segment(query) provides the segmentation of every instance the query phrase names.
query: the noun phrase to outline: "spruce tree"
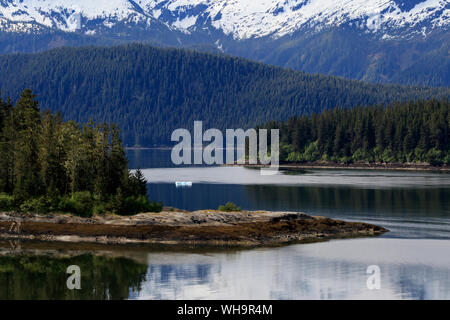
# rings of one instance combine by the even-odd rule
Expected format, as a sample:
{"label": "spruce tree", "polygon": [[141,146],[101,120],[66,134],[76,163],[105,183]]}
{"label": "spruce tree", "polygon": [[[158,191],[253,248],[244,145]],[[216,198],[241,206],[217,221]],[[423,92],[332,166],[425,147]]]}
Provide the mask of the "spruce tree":
{"label": "spruce tree", "polygon": [[14,153],[14,172],[15,180],[14,193],[17,199],[24,200],[28,198],[42,194],[43,190],[39,160],[39,136],[41,132],[41,124],[40,111],[38,103],[35,99],[35,96],[30,89],[26,89],[22,94],[16,105],[15,112],[14,122],[17,133],[16,142]]}

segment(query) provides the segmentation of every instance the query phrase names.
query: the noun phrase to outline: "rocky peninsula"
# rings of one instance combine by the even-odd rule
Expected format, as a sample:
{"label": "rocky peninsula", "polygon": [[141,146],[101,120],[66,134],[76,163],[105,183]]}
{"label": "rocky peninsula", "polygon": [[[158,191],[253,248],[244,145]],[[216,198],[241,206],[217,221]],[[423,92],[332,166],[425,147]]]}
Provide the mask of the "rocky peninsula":
{"label": "rocky peninsula", "polygon": [[348,222],[294,212],[247,211],[229,212],[213,210],[201,210],[192,212],[170,208],[165,208],[161,213],[144,213],[126,217],[109,215],[84,218],[67,214],[45,215],[13,213],[0,213],[0,239],[23,239],[47,241],[79,242],[113,244],[152,243],[163,244],[190,244],[222,246],[247,246],[270,245],[320,241],[325,239],[370,236],[379,235],[389,230],[371,224],[356,222]]}

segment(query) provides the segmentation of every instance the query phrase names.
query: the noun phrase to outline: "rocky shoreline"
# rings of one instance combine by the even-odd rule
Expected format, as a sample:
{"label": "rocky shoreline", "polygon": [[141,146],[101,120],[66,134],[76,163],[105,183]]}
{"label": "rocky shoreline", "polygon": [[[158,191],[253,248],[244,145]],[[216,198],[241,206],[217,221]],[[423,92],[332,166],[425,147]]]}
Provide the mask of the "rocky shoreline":
{"label": "rocky shoreline", "polygon": [[131,244],[149,243],[158,244],[176,244],[226,246],[247,246],[270,245],[304,242],[312,242],[335,238],[348,238],[366,236],[376,236],[388,231],[381,227],[365,223],[349,222],[321,217],[307,215],[303,213],[291,212],[250,211],[234,212],[224,212],[213,210],[203,210],[191,212],[169,208],[165,208],[161,213],[144,213],[129,217],[113,216],[99,216],[91,218],[83,218],[70,215],[44,215],[9,213],[0,213],[0,239],[23,239],[45,241],[59,241],[76,243]]}

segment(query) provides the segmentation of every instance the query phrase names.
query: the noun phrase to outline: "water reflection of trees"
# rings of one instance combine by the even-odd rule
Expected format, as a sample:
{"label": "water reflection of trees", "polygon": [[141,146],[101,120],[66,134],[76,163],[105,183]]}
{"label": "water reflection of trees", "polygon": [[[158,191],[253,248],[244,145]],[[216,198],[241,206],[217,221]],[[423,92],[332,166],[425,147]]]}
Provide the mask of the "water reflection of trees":
{"label": "water reflection of trees", "polygon": [[268,186],[253,185],[245,187],[251,206],[273,210],[291,210],[321,212],[359,212],[384,213],[388,212],[394,215],[400,215],[404,213],[412,214],[417,213],[433,216],[441,216],[449,213],[450,199],[450,189],[438,188],[418,189],[414,188],[372,189],[362,189],[338,186],[320,187],[278,186]]}
{"label": "water reflection of trees", "polygon": [[[125,258],[112,258],[97,256],[85,255],[69,258],[50,258],[46,256],[29,256],[20,255],[0,257],[0,299],[125,299],[129,297],[130,293],[140,291],[142,282],[145,281],[147,266]],[[66,282],[69,275],[66,271],[69,265],[78,265],[81,269],[81,290],[69,290],[66,286]]]}

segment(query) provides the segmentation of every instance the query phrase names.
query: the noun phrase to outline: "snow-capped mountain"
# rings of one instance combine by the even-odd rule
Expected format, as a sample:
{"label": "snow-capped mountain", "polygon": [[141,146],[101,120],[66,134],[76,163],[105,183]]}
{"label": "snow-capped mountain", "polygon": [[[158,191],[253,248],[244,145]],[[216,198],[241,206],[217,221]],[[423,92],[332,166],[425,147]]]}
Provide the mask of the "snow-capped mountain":
{"label": "snow-capped mountain", "polygon": [[267,37],[277,38],[292,34],[300,30],[315,31],[342,26],[351,26],[369,33],[376,33],[386,38],[417,33],[425,35],[436,29],[448,28],[450,21],[450,1],[445,0],[266,0],[50,0],[0,0],[0,30],[16,32],[34,32],[48,28],[71,32],[79,32],[87,34],[94,34],[105,28],[111,29],[118,24],[130,26],[138,26],[142,29],[150,29],[156,25],[164,25],[169,29],[189,34],[202,31],[218,31],[235,39],[245,39]]}

